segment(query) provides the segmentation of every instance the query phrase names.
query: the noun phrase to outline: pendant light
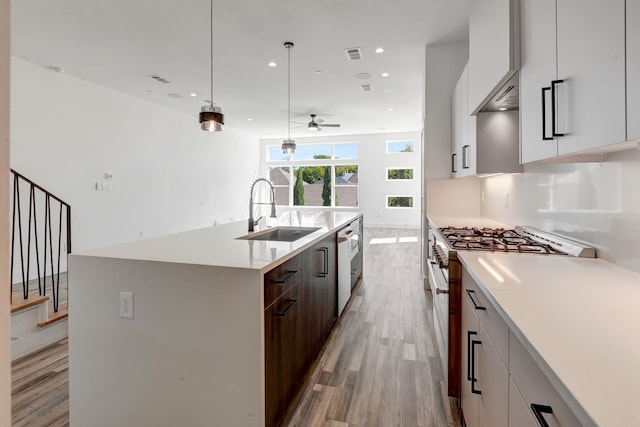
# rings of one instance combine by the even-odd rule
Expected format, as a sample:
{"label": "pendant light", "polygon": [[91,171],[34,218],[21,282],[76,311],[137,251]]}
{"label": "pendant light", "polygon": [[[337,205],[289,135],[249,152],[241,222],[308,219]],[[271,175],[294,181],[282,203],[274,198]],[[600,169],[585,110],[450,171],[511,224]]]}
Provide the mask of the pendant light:
{"label": "pendant light", "polygon": [[211,0],[211,54],[210,58],[211,70],[211,79],[210,84],[211,92],[210,105],[203,106],[199,115],[199,121],[201,125],[201,129],[205,131],[214,132],[221,131],[224,123],[224,116],[221,107],[217,106],[213,100],[213,75],[214,71],[213,60],[214,33],[213,28],[213,0]]}
{"label": "pendant light", "polygon": [[284,45],[288,52],[288,110],[288,138],[282,142],[282,150],[284,154],[294,154],[296,149],[296,145],[295,141],[291,139],[290,133],[291,127],[291,122],[290,118],[291,112],[290,98],[291,86],[291,64],[290,58],[291,50],[295,45],[291,42],[285,42]]}

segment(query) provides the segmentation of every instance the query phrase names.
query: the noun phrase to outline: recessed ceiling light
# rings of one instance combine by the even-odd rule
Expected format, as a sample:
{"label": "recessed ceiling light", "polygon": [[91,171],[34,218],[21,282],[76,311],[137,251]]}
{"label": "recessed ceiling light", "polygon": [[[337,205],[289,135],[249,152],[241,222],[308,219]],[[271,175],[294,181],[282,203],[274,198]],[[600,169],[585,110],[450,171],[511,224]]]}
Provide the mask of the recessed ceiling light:
{"label": "recessed ceiling light", "polygon": [[385,127],[380,127],[377,129],[382,130],[388,129]]}
{"label": "recessed ceiling light", "polygon": [[250,122],[254,120],[251,118],[246,119]]}
{"label": "recessed ceiling light", "polygon": [[271,62],[267,65],[270,67],[275,67],[278,65],[274,62]]}
{"label": "recessed ceiling light", "polygon": [[315,74],[321,74],[322,72],[322,70],[317,70],[316,69]]}
{"label": "recessed ceiling light", "polygon": [[151,89],[147,89],[144,91],[148,92],[152,92],[152,90]]}
{"label": "recessed ceiling light", "polygon": [[368,73],[364,72],[366,73],[359,73],[354,76],[358,79],[364,80],[369,79],[373,76],[369,73]]}
{"label": "recessed ceiling light", "polygon": [[389,75],[389,73],[385,72],[380,75],[383,77],[388,77]]}
{"label": "recessed ceiling light", "polygon": [[376,53],[380,53],[384,52],[384,49],[382,47],[378,47],[375,51]]}
{"label": "recessed ceiling light", "polygon": [[180,94],[176,93],[169,93],[168,96],[172,98],[178,99],[184,97]]}
{"label": "recessed ceiling light", "polygon": [[195,93],[190,93],[191,98],[192,97],[196,97],[198,95]]}
{"label": "recessed ceiling light", "polygon": [[384,93],[389,93],[392,91],[389,89],[385,90],[384,89]]}
{"label": "recessed ceiling light", "polygon": [[501,107],[503,108],[499,108],[499,111],[505,111],[508,109],[505,107]]}
{"label": "recessed ceiling light", "polygon": [[391,112],[395,110],[392,108],[388,108],[388,112],[389,111]]}

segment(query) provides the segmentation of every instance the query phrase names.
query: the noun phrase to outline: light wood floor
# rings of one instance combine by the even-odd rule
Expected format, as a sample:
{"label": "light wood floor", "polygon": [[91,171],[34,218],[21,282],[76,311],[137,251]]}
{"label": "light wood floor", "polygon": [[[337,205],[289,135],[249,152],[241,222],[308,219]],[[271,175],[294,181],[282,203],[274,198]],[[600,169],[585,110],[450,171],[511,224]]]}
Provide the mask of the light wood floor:
{"label": "light wood floor", "polygon": [[364,275],[338,323],[311,375],[297,405],[292,410],[288,426],[459,426],[460,422],[447,397],[435,342],[431,308],[431,294],[424,291],[420,267],[419,230],[379,229],[364,229]]}
{"label": "light wood floor", "polygon": [[[460,423],[446,396],[435,343],[431,311],[431,294],[423,290],[419,264],[419,230],[365,229],[364,276],[313,369],[296,405],[290,409],[289,426],[410,426],[457,427]],[[68,426],[68,342],[64,340],[41,352],[13,364],[13,426]],[[395,239],[392,243],[371,244],[371,239]]]}

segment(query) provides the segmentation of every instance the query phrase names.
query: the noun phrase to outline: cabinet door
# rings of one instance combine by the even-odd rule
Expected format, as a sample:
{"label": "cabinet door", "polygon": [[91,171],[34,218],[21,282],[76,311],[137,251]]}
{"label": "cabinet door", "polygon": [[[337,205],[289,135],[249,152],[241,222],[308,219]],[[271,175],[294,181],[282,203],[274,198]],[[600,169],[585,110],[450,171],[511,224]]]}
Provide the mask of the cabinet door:
{"label": "cabinet door", "polygon": [[508,388],[509,374],[481,322],[480,321],[478,336],[481,344],[475,348],[475,354],[478,365],[478,387],[481,392],[478,410],[479,427],[508,427]]}
{"label": "cabinet door", "polygon": [[625,107],[625,0],[557,0],[557,62],[558,78],[565,81],[557,86],[558,131],[566,135],[559,138],[558,154],[562,155],[624,141],[626,136]]}
{"label": "cabinet door", "polygon": [[627,10],[626,14],[627,18],[627,47],[626,51],[627,61],[627,139],[631,140],[640,138],[640,0],[627,0],[626,5]]}
{"label": "cabinet door", "polygon": [[[467,427],[476,427],[479,425],[478,420],[478,403],[479,395],[472,392],[472,378],[477,378],[477,371],[478,363],[474,353],[477,349],[477,345],[473,346],[472,342],[479,340],[479,323],[469,302],[463,298],[461,313],[462,335],[461,374],[461,390],[462,410]],[[473,384],[473,389],[477,388],[477,384]],[[472,369],[476,375],[472,377]]]}
{"label": "cabinet door", "polygon": [[516,427],[539,427],[539,425],[531,413],[526,403],[521,395],[511,377],[509,380],[509,426]]}
{"label": "cabinet door", "polygon": [[302,314],[304,310],[303,296],[300,291],[300,285],[296,285],[285,293],[272,305],[264,313],[265,337],[265,409],[266,425],[275,426],[281,418],[300,385],[300,381],[306,370],[304,351],[304,344],[301,340],[307,333]]}
{"label": "cabinet door", "polygon": [[459,79],[451,96],[451,108],[452,110],[451,115],[452,119],[451,128],[452,135],[451,146],[451,177],[454,178],[460,176],[461,172],[460,166],[461,166],[460,154],[459,150],[461,146],[460,121],[461,121],[460,107],[461,99],[461,82]]}
{"label": "cabinet door", "polygon": [[557,156],[557,140],[552,138],[548,140],[543,140],[543,124],[545,136],[550,138],[552,134],[551,123],[551,104],[550,89],[543,92],[543,88],[550,87],[550,82],[556,78],[556,51],[555,0],[521,0],[521,59],[520,82],[520,96],[521,162],[526,163]]}
{"label": "cabinet door", "polygon": [[334,234],[303,253],[303,285],[308,309],[305,313],[308,329],[310,356],[313,361],[321,349],[337,318],[337,262],[336,239]]}

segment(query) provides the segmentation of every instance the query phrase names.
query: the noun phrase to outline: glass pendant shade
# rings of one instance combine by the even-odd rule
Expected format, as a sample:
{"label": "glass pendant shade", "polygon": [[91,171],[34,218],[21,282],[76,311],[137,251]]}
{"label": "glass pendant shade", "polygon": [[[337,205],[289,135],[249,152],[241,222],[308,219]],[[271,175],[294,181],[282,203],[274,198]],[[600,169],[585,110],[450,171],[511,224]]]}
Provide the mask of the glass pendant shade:
{"label": "glass pendant shade", "polygon": [[282,141],[282,149],[284,154],[291,154],[295,153],[296,148],[296,144],[294,140],[288,139]]}
{"label": "glass pendant shade", "polygon": [[199,121],[201,125],[201,129],[205,131],[214,132],[222,131],[222,126],[224,123],[224,116],[220,107],[211,105],[207,105],[202,107],[199,116]]}

